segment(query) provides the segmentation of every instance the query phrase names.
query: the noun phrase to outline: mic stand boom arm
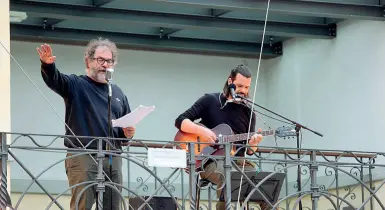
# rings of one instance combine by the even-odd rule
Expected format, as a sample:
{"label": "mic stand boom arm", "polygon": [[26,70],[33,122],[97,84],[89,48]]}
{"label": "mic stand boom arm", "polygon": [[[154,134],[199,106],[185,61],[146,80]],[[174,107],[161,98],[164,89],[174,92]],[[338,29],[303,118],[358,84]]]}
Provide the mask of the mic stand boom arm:
{"label": "mic stand boom arm", "polygon": [[258,107],[267,111],[284,119],[294,124],[295,124],[296,128],[300,129],[303,128],[312,132],[315,134],[320,136],[323,137],[323,134],[320,133],[309,128],[298,123],[283,116],[268,109],[251,101],[250,99],[243,97],[239,95],[235,96],[238,97],[248,102],[253,104]]}
{"label": "mic stand boom arm", "polygon": [[[236,95],[236,97],[240,98],[248,102],[253,104],[258,107],[265,110],[290,122],[294,124],[295,125],[297,144],[297,157],[299,162],[300,157],[300,153],[299,136],[300,129],[302,128],[312,132],[317,135],[322,137],[324,136],[320,133],[298,123],[285,117],[266,108],[262,106],[257,104],[249,99],[241,96],[240,95]],[[297,178],[298,192],[302,191],[301,190],[301,175],[300,164],[298,164],[297,171]],[[299,209],[302,209],[302,203],[303,202],[299,201]],[[301,196],[300,194],[297,196]]]}

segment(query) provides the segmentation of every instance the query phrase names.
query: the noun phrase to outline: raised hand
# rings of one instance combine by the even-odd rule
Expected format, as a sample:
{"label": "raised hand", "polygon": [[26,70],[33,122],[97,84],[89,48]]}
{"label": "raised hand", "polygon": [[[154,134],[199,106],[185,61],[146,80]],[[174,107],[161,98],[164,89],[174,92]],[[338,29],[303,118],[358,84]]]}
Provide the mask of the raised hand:
{"label": "raised hand", "polygon": [[56,58],[56,56],[53,56],[52,52],[52,48],[47,44],[43,44],[45,45],[41,45],[41,49],[37,48],[37,52],[38,52],[40,59],[43,63],[50,64],[54,63]]}

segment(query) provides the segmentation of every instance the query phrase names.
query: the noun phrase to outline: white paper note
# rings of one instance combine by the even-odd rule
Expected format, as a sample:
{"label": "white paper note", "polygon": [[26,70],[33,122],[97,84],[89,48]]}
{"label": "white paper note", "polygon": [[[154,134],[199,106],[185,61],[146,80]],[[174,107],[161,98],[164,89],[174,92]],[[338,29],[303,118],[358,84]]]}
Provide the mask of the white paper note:
{"label": "white paper note", "polygon": [[148,166],[153,167],[157,167],[178,168],[186,168],[187,166],[187,157],[186,152],[185,150],[175,149],[155,148],[148,148]]}
{"label": "white paper note", "polygon": [[123,128],[135,126],[138,123],[146,116],[150,113],[155,109],[155,106],[151,106],[149,107],[141,105],[134,110],[130,113],[118,119],[114,120],[112,120],[112,126],[115,127],[121,127]]}

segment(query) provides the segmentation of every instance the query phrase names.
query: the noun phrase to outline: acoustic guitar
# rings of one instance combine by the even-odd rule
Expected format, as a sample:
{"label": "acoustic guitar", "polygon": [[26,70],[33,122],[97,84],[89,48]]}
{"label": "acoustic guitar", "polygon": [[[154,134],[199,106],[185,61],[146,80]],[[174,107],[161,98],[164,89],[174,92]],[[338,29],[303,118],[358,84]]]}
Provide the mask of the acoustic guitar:
{"label": "acoustic guitar", "polygon": [[[221,124],[210,130],[217,136],[216,143],[232,143],[240,141],[244,141],[251,138],[255,134],[260,134],[263,136],[276,136],[281,138],[292,137],[296,136],[296,132],[293,126],[289,126],[287,127],[283,126],[276,129],[272,129],[260,132],[254,132],[238,134],[234,134],[230,126],[226,124]],[[200,168],[202,160],[208,157],[199,157],[205,155],[211,155],[224,156],[224,148],[219,145],[213,145],[209,142],[207,137],[191,133],[187,133],[180,130],[175,134],[174,140],[176,142],[195,142],[193,154],[194,152],[196,159],[196,168]],[[180,147],[188,152],[188,145],[185,143],[180,143]],[[236,149],[232,146],[231,155],[235,154]],[[201,126],[205,127],[204,125],[197,123]]]}

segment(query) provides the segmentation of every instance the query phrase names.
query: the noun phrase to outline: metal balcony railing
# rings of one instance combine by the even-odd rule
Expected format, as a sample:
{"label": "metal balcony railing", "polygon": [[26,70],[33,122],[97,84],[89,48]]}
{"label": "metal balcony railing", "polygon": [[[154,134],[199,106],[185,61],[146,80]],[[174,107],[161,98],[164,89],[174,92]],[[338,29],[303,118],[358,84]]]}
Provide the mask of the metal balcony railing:
{"label": "metal balcony railing", "polygon": [[[382,203],[383,198],[378,195],[385,182],[384,164],[376,163],[376,160],[384,157],[384,153],[374,152],[321,150],[311,149],[301,149],[298,156],[298,148],[261,147],[252,155],[246,157],[248,161],[254,162],[256,166],[256,173],[247,173],[236,163],[246,158],[231,156],[231,145],[227,143],[215,145],[225,149],[223,155],[197,155],[193,152],[187,154],[187,168],[165,168],[151,167],[147,165],[147,148],[162,148],[179,149],[186,148],[190,151],[194,151],[194,146],[199,143],[183,142],[161,142],[133,139],[117,154],[107,150],[93,150],[82,148],[72,149],[51,146],[57,141],[66,141],[73,136],[17,133],[0,133],[1,149],[1,174],[0,209],[7,207],[14,209],[18,209],[30,190],[32,185],[36,184],[52,200],[46,209],[56,206],[63,210],[70,208],[59,203],[57,199],[69,193],[71,188],[65,189],[60,193],[53,194],[39,181],[42,175],[67,159],[80,155],[92,155],[99,165],[108,153],[127,161],[127,183],[123,185],[111,182],[100,166],[98,173],[100,179],[84,183],[85,188],[95,186],[98,193],[98,210],[102,209],[103,192],[108,188],[115,190],[120,186],[123,190],[121,196],[124,209],[176,209],[214,209],[218,198],[215,192],[218,188],[226,189],[224,197],[227,209],[261,209],[254,197],[262,198],[271,209],[285,210],[302,208],[303,209],[385,209]],[[39,173],[33,174],[18,156],[18,150],[57,152],[77,151],[77,155],[60,159],[43,169]],[[7,190],[7,162],[10,158],[31,177],[31,181],[18,200],[11,200]],[[224,171],[222,175],[224,183],[221,187],[200,178],[201,171],[196,170],[196,163],[206,163],[210,160],[223,164]],[[92,137],[93,141],[97,141],[100,146],[104,142],[118,141],[123,139],[112,138],[108,139]],[[42,138],[51,140],[40,143]]]}

